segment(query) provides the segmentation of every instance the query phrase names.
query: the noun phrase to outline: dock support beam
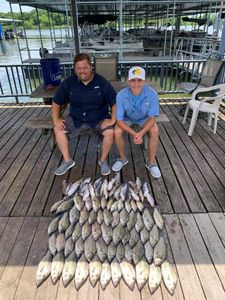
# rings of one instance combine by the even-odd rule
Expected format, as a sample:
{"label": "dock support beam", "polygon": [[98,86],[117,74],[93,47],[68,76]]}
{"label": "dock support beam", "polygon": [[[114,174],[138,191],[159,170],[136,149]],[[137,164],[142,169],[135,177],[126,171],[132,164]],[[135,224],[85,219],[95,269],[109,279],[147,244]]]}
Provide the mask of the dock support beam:
{"label": "dock support beam", "polygon": [[71,0],[72,15],[73,21],[74,38],[75,48],[76,54],[80,53],[80,45],[78,29],[78,20],[77,5],[77,1],[75,0]]}

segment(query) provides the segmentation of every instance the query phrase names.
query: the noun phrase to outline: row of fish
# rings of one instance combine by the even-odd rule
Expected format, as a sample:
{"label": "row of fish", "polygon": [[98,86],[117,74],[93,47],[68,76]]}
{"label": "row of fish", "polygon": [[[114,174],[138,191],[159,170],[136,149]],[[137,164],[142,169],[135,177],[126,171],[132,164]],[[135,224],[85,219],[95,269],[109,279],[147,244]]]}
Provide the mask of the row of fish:
{"label": "row of fish", "polygon": [[149,265],[145,260],[140,260],[135,267],[131,263],[126,260],[122,260],[119,264],[115,259],[110,264],[106,259],[102,264],[96,257],[90,262],[87,261],[84,254],[81,257],[77,262],[75,253],[73,251],[65,260],[62,252],[58,253],[53,257],[50,251],[48,251],[39,264],[37,272],[37,284],[38,288],[51,274],[52,283],[56,284],[62,274],[62,280],[65,287],[74,279],[76,289],[78,289],[87,281],[88,275],[93,288],[99,280],[102,288],[105,289],[111,279],[115,288],[119,283],[122,277],[131,290],[133,290],[135,286],[135,281],[140,290],[144,287],[147,282],[151,293],[153,293],[160,286],[162,279],[167,289],[172,296],[174,293],[177,282],[177,277],[173,266],[167,260],[163,261],[161,265],[157,266],[153,263]]}
{"label": "row of fish", "polygon": [[56,283],[62,274],[65,287],[74,277],[75,285],[77,289],[86,281],[88,274],[93,287],[99,279],[103,290],[111,279],[115,287],[122,277],[130,288],[134,289],[135,279],[140,290],[148,282],[151,293],[159,286],[162,278],[169,292],[173,295],[177,281],[176,274],[172,265],[166,260],[167,256],[166,245],[163,236],[164,221],[150,193],[148,183],[142,184],[138,177],[136,182],[121,183],[118,175],[117,175],[109,181],[101,178],[92,183],[89,177],[69,185],[64,182],[63,187],[64,198],[53,205],[50,212],[56,215],[48,227],[49,240],[48,245],[48,252],[40,262],[37,273],[37,287],[51,274],[52,282]]}

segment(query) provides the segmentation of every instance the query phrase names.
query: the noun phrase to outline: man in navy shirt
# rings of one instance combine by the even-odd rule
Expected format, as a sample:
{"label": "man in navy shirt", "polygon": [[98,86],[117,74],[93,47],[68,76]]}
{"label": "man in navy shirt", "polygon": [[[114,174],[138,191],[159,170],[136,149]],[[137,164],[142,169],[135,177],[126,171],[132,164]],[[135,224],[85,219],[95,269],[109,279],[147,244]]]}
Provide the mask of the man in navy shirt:
{"label": "man in navy shirt", "polygon": [[[117,124],[115,128],[115,140],[120,156],[112,167],[112,170],[116,172],[120,171],[122,167],[128,163],[125,153],[125,148],[123,136],[124,131],[131,135],[134,144],[141,144],[143,141],[143,136],[147,133],[149,134],[148,157],[148,163],[146,163],[146,167],[154,178],[161,178],[161,173],[156,163],[155,157],[156,157],[158,142],[158,127],[156,123],[156,118],[159,114],[159,105],[158,96],[155,90],[146,85],[145,84],[145,71],[143,68],[136,66],[129,69],[128,84],[129,86],[118,93],[116,99],[116,116]],[[138,124],[141,129],[137,132],[130,127],[133,124]]]}
{"label": "man in navy shirt", "polygon": [[[107,175],[110,173],[110,169],[107,163],[107,157],[113,143],[116,105],[116,93],[110,83],[103,77],[93,72],[92,69],[91,60],[88,54],[82,53],[76,55],[74,59],[74,67],[75,73],[64,80],[53,99],[52,108],[52,114],[53,122],[55,126],[54,130],[58,146],[63,156],[64,161],[55,171],[55,175],[62,175],[75,165],[75,163],[70,156],[67,134],[70,133],[79,132],[83,129],[91,128],[99,132],[103,136],[101,157],[99,163],[102,175]],[[67,103],[70,103],[70,111],[69,116],[62,118],[60,114],[61,107]],[[111,107],[111,115],[108,113]]]}

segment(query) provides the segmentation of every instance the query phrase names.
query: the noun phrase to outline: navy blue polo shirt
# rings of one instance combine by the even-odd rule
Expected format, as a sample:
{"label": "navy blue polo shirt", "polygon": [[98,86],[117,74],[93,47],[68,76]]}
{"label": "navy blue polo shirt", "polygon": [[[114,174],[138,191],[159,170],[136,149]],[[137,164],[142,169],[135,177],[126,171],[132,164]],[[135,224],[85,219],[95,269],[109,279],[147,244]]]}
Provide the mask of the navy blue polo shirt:
{"label": "navy blue polo shirt", "polygon": [[109,107],[112,107],[116,102],[116,93],[113,88],[111,84],[104,78],[100,75],[95,73],[92,81],[85,85],[81,82],[75,74],[68,77],[63,82],[54,96],[53,100],[56,104],[61,105],[66,104],[68,101],[70,104],[70,116],[72,117],[75,127],[80,127],[83,123],[87,123],[92,129],[100,122],[104,119],[111,118],[109,114]]}

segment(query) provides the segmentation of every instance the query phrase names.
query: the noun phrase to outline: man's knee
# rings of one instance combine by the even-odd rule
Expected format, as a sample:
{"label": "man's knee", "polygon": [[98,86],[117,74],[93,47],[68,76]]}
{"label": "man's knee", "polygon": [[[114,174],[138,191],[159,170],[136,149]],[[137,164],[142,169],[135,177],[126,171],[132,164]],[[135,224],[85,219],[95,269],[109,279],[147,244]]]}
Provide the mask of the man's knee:
{"label": "man's knee", "polygon": [[114,134],[116,138],[117,138],[121,137],[123,133],[122,129],[118,126],[116,126],[114,130]]}
{"label": "man's knee", "polygon": [[104,131],[103,131],[102,135],[103,133],[103,138],[105,138],[105,137],[109,139],[113,139],[114,135],[114,129],[108,129]]}

